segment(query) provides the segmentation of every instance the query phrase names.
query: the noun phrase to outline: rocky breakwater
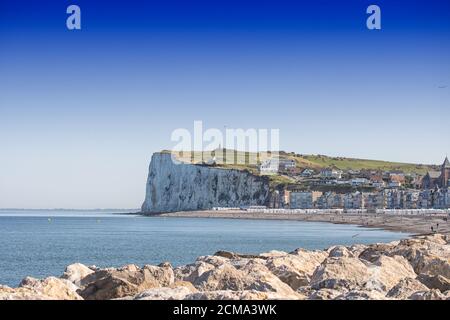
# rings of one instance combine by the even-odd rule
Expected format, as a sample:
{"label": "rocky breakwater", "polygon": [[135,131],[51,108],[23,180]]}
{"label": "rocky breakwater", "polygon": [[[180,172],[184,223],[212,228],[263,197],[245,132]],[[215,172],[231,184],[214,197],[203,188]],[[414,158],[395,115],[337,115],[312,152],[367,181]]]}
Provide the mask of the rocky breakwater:
{"label": "rocky breakwater", "polygon": [[154,213],[210,209],[214,207],[236,207],[252,205],[266,205],[269,197],[269,181],[267,177],[256,176],[247,171],[220,168],[204,165],[197,165],[173,161],[172,154],[161,152],[153,154],[149,168],[145,200],[142,206],[142,213]]}
{"label": "rocky breakwater", "polygon": [[308,251],[301,248],[289,253],[276,251],[254,255],[244,255],[222,251],[210,256],[199,257],[194,263],[173,268],[169,263],[163,263],[157,266],[149,265],[141,267],[130,265],[119,268],[108,268],[104,269],[77,264],[69,265],[61,277],[51,277],[40,280],[26,277],[17,289],[0,285],[0,299],[63,299],[82,300],[126,299],[143,300],[168,299],[187,300],[222,299],[267,299],[326,300],[330,299],[357,300],[401,300],[405,299],[420,300],[450,300],[450,237],[437,234],[383,244],[343,246],[336,246],[320,251]]}

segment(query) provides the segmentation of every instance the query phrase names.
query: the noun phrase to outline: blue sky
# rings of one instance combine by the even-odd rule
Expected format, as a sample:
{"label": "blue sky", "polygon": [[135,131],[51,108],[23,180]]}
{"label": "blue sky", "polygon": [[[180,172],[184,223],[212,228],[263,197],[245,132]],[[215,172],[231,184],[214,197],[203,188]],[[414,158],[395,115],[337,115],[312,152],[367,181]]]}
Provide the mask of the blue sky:
{"label": "blue sky", "polygon": [[[221,1],[29,1],[2,0],[0,6],[0,207],[53,208],[139,207],[143,199],[148,165],[152,152],[175,145],[170,140],[171,131],[178,128],[192,129],[194,120],[202,120],[206,128],[279,128],[281,148],[289,151],[423,163],[440,163],[449,151],[450,53],[450,3],[446,1]],[[70,31],[66,28],[66,7],[71,4],[79,4],[82,14],[82,30]],[[371,4],[380,5],[382,13],[382,30],[369,31],[366,27],[366,7]]]}

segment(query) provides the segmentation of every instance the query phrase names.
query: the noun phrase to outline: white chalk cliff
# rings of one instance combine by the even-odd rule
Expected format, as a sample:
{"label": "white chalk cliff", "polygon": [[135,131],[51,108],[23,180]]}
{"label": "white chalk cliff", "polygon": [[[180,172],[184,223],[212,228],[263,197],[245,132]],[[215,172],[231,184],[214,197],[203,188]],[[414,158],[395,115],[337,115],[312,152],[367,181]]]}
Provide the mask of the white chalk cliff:
{"label": "white chalk cliff", "polygon": [[178,211],[210,209],[214,207],[236,207],[250,205],[267,205],[269,194],[269,182],[267,177],[256,176],[246,171],[218,168],[208,166],[177,162],[172,160],[172,155],[168,153],[154,153],[151,160],[146,188],[146,196],[142,208],[142,212],[147,213],[170,212]]}

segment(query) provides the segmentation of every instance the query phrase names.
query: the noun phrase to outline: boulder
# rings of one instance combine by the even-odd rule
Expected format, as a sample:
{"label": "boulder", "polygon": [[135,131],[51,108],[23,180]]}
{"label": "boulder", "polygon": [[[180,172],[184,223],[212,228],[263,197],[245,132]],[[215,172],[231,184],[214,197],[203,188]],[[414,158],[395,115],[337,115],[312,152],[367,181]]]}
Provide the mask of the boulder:
{"label": "boulder", "polygon": [[449,279],[450,279],[450,247],[443,236],[436,234],[437,235],[416,238],[412,239],[405,239],[400,241],[398,245],[394,247],[387,254],[391,256],[398,255],[405,257],[413,267],[416,274],[441,275]]}
{"label": "boulder", "polygon": [[216,256],[212,255],[214,256],[201,256],[196,259],[196,262],[202,262],[210,264],[216,267],[230,262],[230,259],[225,257],[220,256]]}
{"label": "boulder", "polygon": [[360,253],[358,257],[361,259],[371,262],[373,262],[378,259],[381,255],[386,255],[389,250],[391,250],[393,246],[390,244],[374,244],[368,246]]}
{"label": "boulder", "polygon": [[192,283],[198,279],[202,274],[215,268],[215,266],[211,264],[203,262],[204,261],[198,261],[193,264],[191,264],[175,268],[174,271],[174,275],[176,280],[181,281],[185,281],[192,282]]}
{"label": "boulder", "polygon": [[190,294],[185,296],[185,300],[265,300],[269,299],[269,295],[265,292],[261,292],[254,290],[242,290],[238,291],[222,290],[215,291],[207,291]]}
{"label": "boulder", "polygon": [[146,290],[136,295],[133,299],[136,300],[183,300],[187,295],[198,292],[192,284],[188,282],[176,282],[169,287],[155,288]]}
{"label": "boulder", "polygon": [[301,259],[296,256],[292,255],[287,255],[283,256],[279,256],[268,259],[266,265],[268,269],[282,281],[290,286],[293,290],[297,290],[300,287],[305,286],[309,284],[311,274],[311,270],[310,266]]}
{"label": "boulder", "polygon": [[158,282],[158,285],[163,287],[172,285],[174,282],[174,275],[173,270],[170,264],[162,267],[161,266],[145,265],[142,270],[144,274],[153,278]]}
{"label": "boulder", "polygon": [[290,286],[294,291],[301,287],[309,284],[312,275],[314,271],[323,261],[328,255],[328,253],[323,251],[307,251],[303,249],[297,249],[297,250],[289,254],[282,252],[276,252],[276,254],[272,253],[267,259],[265,264],[270,271],[274,274],[282,281]]}
{"label": "boulder", "polygon": [[264,292],[274,292],[280,295],[285,297],[285,299],[294,299],[305,298],[298,295],[290,286],[283,282],[268,269],[265,265],[261,264],[259,260],[255,259],[256,260],[251,260],[243,267],[239,271],[243,272],[246,276],[249,281],[249,285],[244,289],[249,290],[253,289]]}
{"label": "boulder", "polygon": [[11,288],[7,286],[0,285],[0,300],[53,300],[53,298],[45,295],[41,293],[25,288]]}
{"label": "boulder", "polygon": [[[271,257],[284,256],[288,254],[287,252],[275,250],[274,250],[264,253],[262,253],[258,256],[264,259],[271,258]],[[296,249],[299,250],[304,250],[302,249]]]}
{"label": "boulder", "polygon": [[339,289],[345,289],[349,290],[362,287],[368,280],[370,276],[370,273],[366,265],[356,258],[348,257],[341,257],[339,258],[328,258],[317,268],[312,276],[311,283],[312,288],[318,290],[324,288],[341,290]]}
{"label": "boulder", "polygon": [[376,290],[382,292],[387,292],[403,279],[408,278],[415,278],[416,274],[407,260],[400,256],[394,256],[392,257],[381,255],[373,263],[369,265],[368,269],[371,274],[364,285],[365,289],[372,290]]}
{"label": "boulder", "polygon": [[408,298],[411,300],[446,300],[447,297],[438,290],[436,289],[431,289],[433,290],[420,291],[413,294]]}
{"label": "boulder", "polygon": [[94,272],[82,280],[87,284],[79,292],[82,297],[88,300],[97,300],[112,299],[135,295],[138,293],[148,289],[161,287],[171,285],[174,281],[174,274],[171,267],[161,267],[146,265],[141,269],[133,265],[129,265],[118,269],[112,270],[105,269]]}
{"label": "boulder", "polygon": [[78,286],[81,286],[82,280],[84,278],[90,274],[94,272],[95,271],[86,266],[80,263],[76,263],[70,265],[65,268],[65,272],[64,273],[60,278],[65,279],[73,283]]}
{"label": "boulder", "polygon": [[324,288],[324,289],[317,290],[312,292],[308,297],[308,300],[333,300],[337,298],[338,296],[342,295],[342,292],[337,290],[332,289],[328,289]]}
{"label": "boulder", "polygon": [[[281,294],[274,292],[262,292],[255,290],[243,290],[239,291],[221,290],[216,291],[208,291],[190,294],[185,297],[185,300],[284,300],[289,299]],[[294,299],[304,299],[307,297],[300,295],[296,295]]]}
{"label": "boulder", "polygon": [[443,293],[449,290],[450,290],[450,280],[440,275],[433,275],[433,276],[425,274],[420,274],[417,278],[417,280],[424,284],[427,288],[432,289],[437,289],[441,291]]}
{"label": "boulder", "polygon": [[374,290],[370,291],[352,290],[337,297],[336,296],[336,300],[386,300],[386,298],[381,292]]}
{"label": "boulder", "polygon": [[214,256],[218,256],[230,259],[248,259],[263,258],[263,256],[259,255],[246,254],[242,254],[225,251],[219,251],[215,253]]}
{"label": "boulder", "polygon": [[28,276],[27,278],[23,279],[19,287],[20,288],[11,288],[4,286],[0,286],[0,299],[11,300],[82,300],[81,296],[76,293],[77,287],[67,280],[61,279],[54,277],[50,277],[40,280]]}
{"label": "boulder", "polygon": [[354,255],[352,256],[358,257],[363,251],[367,249],[367,245],[358,244],[354,244],[353,246],[347,247],[349,251]]}
{"label": "boulder", "polygon": [[342,257],[354,257],[353,253],[346,247],[344,246],[339,245],[330,248],[327,250],[330,258],[337,257],[335,258]]}
{"label": "boulder", "polygon": [[271,273],[269,269],[257,261],[250,260],[246,265],[238,269],[229,264],[225,264],[204,273],[194,281],[194,286],[201,291],[220,291],[224,290],[241,291],[255,290],[263,292],[274,292],[285,296],[286,299],[298,298],[298,295],[288,285],[284,283],[277,277]]}
{"label": "boulder", "polygon": [[415,279],[411,278],[405,278],[401,280],[394,287],[390,289],[386,296],[390,298],[396,299],[400,299],[402,300],[407,299],[413,294],[416,292],[421,291],[428,291],[428,288],[419,281]]}
{"label": "boulder", "polygon": [[328,257],[328,252],[326,251],[317,251],[319,250],[312,251],[308,251],[304,249],[297,249],[289,254],[293,255],[302,260],[302,261],[305,265],[304,268],[306,268],[308,274],[312,274],[317,267]]}
{"label": "boulder", "polygon": [[229,264],[225,264],[205,272],[200,276],[193,281],[194,286],[201,291],[207,291],[228,290],[239,291],[243,290],[251,284],[249,280],[244,273],[238,270],[233,266]]}

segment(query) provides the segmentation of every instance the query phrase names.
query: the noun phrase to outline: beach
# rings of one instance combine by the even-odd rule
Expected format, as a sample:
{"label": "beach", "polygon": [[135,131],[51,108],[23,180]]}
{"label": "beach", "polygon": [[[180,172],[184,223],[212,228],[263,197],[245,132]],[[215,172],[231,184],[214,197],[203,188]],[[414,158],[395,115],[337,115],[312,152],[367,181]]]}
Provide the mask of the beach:
{"label": "beach", "polygon": [[369,228],[378,228],[386,230],[402,232],[413,234],[430,234],[436,231],[442,234],[450,234],[450,223],[445,215],[397,215],[375,214],[336,214],[332,213],[326,214],[319,213],[315,214],[285,213],[276,213],[248,212],[243,210],[229,211],[222,211],[204,210],[202,211],[187,211],[157,214],[157,216],[166,217],[214,218],[245,219],[285,220],[321,222],[327,222],[337,224],[351,224]]}

